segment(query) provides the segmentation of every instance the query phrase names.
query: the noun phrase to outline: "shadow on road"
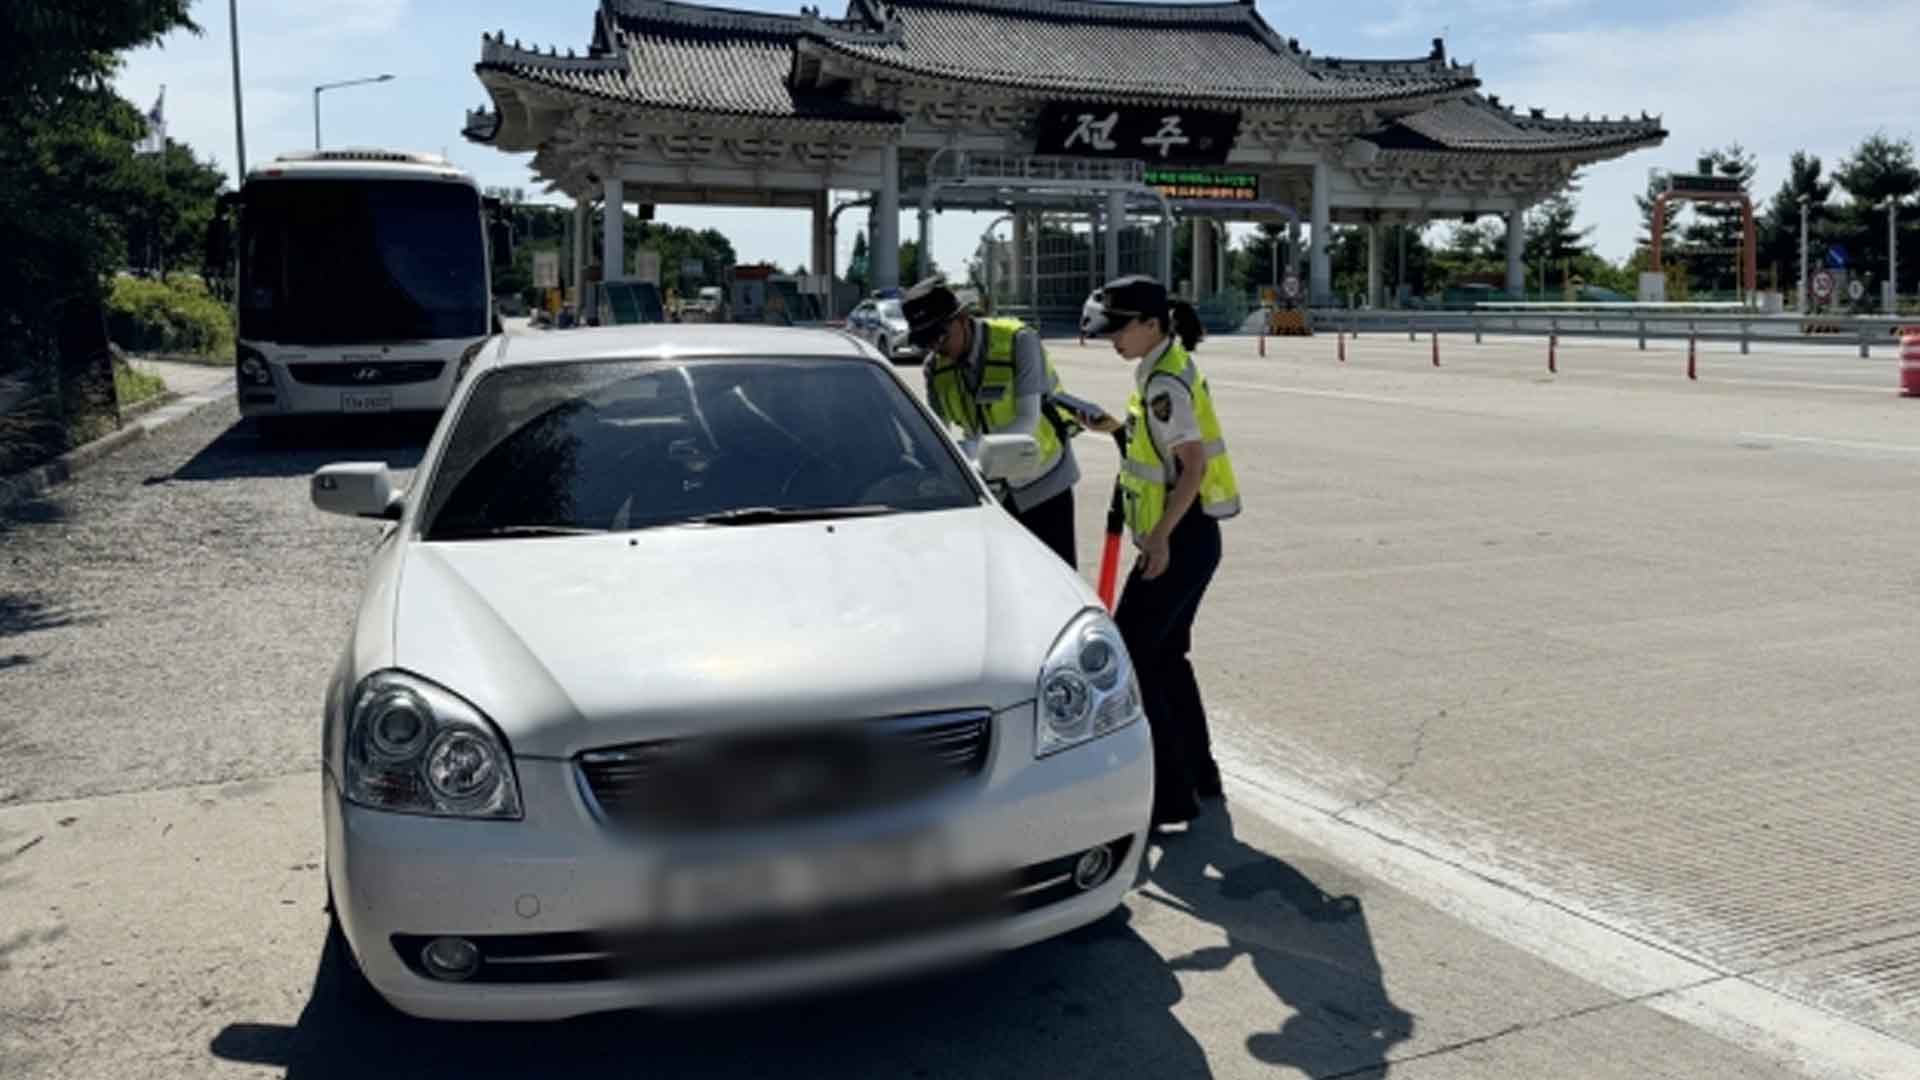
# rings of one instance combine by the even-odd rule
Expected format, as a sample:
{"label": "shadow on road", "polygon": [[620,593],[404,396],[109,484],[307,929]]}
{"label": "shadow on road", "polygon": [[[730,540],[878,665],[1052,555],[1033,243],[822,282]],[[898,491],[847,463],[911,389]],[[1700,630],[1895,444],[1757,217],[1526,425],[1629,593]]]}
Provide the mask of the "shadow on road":
{"label": "shadow on road", "polygon": [[37,525],[56,524],[65,520],[67,516],[65,504],[57,499],[44,496],[26,499],[0,510],[0,535],[23,525]]}
{"label": "shadow on road", "polygon": [[232,1023],[213,1039],[210,1050],[224,1060],[284,1068],[288,1078],[438,1076],[465,1078],[592,1074],[605,1076],[970,1077],[1137,1075],[1182,1078],[1210,1076],[1201,1048],[1169,1011],[1181,995],[1173,973],[1128,924],[1125,910],[1079,933],[972,968],[883,986],[774,1004],[711,1011],[626,1012],[537,1025],[427,1023],[353,1002],[338,945],[325,950],[309,1001],[296,1026]]}
{"label": "shadow on road", "polygon": [[1357,897],[1329,895],[1296,868],[1237,839],[1227,806],[1216,803],[1181,836],[1167,839],[1148,879],[1153,889],[1144,898],[1167,904],[1221,928],[1229,938],[1225,945],[1207,947],[1168,961],[1175,971],[1219,971],[1244,956],[1280,1004],[1291,1011],[1275,1030],[1249,1034],[1246,1049],[1262,1063],[1292,1067],[1311,1077],[1384,1076],[1391,1047],[1412,1037],[1415,1017],[1390,1001],[1364,912]]}
{"label": "shadow on road", "polygon": [[344,460],[380,460],[397,470],[414,468],[420,460],[437,420],[436,416],[404,416],[376,418],[342,417],[293,419],[265,430],[254,420],[239,420],[173,473],[147,477],[146,485],[183,481],[210,481],[253,478],[282,478],[311,474],[323,465]]}

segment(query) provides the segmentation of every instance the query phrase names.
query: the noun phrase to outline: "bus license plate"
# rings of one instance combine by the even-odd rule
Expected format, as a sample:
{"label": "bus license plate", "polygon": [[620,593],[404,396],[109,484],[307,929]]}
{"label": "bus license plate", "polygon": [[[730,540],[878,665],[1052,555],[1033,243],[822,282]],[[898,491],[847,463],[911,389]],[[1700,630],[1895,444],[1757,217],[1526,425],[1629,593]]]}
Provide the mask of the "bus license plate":
{"label": "bus license plate", "polygon": [[388,412],[392,410],[392,395],[388,393],[355,393],[349,392],[341,394],[341,410],[345,413],[369,413]]}

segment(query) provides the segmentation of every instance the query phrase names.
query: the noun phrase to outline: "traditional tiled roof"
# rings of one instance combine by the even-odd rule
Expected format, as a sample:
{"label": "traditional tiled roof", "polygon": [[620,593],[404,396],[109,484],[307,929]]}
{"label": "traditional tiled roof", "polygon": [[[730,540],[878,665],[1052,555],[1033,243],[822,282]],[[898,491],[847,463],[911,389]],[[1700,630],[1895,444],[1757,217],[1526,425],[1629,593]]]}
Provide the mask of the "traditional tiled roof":
{"label": "traditional tiled roof", "polygon": [[612,2],[601,12],[614,22],[611,35],[603,22],[596,32],[596,47],[583,57],[525,49],[500,37],[485,36],[479,73],[496,72],[546,87],[628,104],[729,115],[897,124],[901,117],[890,111],[851,102],[837,94],[795,87],[790,79],[794,46],[805,19],[700,8],[706,17],[698,21],[676,16],[683,5],[631,5]]}
{"label": "traditional tiled roof", "polygon": [[1531,153],[1572,153],[1620,149],[1659,142],[1667,136],[1658,117],[1583,119],[1549,117],[1538,108],[1523,114],[1499,104],[1499,98],[1476,96],[1450,101],[1395,120],[1366,138],[1385,149],[1401,151]]}
{"label": "traditional tiled roof", "polygon": [[1281,40],[1248,3],[1150,4],[1071,0],[891,0],[851,0],[846,22],[900,28],[898,44],[812,36],[807,43],[892,70],[941,80],[1010,86],[1052,93],[1234,102],[1365,103],[1433,96],[1477,85],[1471,69],[1447,63],[1443,58],[1390,64],[1333,75],[1294,42]]}

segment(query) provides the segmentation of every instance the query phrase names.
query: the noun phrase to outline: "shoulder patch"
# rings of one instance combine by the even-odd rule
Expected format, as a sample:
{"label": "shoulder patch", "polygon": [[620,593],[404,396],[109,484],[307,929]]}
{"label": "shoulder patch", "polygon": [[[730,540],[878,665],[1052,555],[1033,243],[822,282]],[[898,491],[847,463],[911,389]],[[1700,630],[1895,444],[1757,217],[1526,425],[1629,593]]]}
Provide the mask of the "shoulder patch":
{"label": "shoulder patch", "polygon": [[1171,419],[1172,407],[1170,394],[1164,392],[1153,397],[1150,402],[1150,407],[1155,417],[1165,423]]}

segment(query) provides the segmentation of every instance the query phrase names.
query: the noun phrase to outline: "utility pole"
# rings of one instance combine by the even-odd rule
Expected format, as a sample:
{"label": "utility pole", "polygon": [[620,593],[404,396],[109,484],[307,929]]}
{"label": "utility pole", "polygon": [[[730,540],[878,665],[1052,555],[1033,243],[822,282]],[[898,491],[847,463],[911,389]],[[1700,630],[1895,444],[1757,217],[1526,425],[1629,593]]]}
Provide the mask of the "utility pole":
{"label": "utility pole", "polygon": [[319,85],[313,88],[314,136],[314,150],[321,150],[321,125],[320,96],[323,91],[346,87],[391,81],[395,77],[391,74],[382,74],[378,76]]}
{"label": "utility pole", "polygon": [[239,43],[237,24],[237,0],[229,0],[230,18],[230,37],[232,60],[233,95],[235,115],[237,154],[237,164],[235,180],[235,190],[240,187],[246,175],[246,152],[245,148]]}
{"label": "utility pole", "polygon": [[1809,196],[1801,195],[1798,200],[1800,208],[1800,237],[1799,244],[1800,266],[1798,297],[1798,311],[1805,315],[1809,310],[1808,226],[1809,222]]}
{"label": "utility pole", "polygon": [[1889,196],[1887,201],[1889,253],[1887,295],[1887,311],[1889,315],[1897,313],[1897,210],[1899,205],[1897,196]]}

